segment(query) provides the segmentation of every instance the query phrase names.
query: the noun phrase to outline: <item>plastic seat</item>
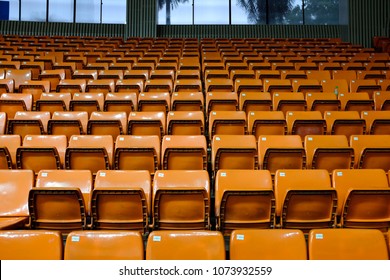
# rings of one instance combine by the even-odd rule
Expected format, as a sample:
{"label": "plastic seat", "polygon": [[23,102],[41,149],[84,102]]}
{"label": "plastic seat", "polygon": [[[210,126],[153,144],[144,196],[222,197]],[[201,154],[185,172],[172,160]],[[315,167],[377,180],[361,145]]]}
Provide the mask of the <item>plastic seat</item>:
{"label": "plastic seat", "polygon": [[[321,82],[321,81],[326,80],[330,80],[331,78],[331,76],[330,71],[326,70],[308,70],[306,71],[307,79],[315,79]],[[323,91],[325,92],[324,88]]]}
{"label": "plastic seat", "polygon": [[65,70],[63,69],[58,69],[56,70],[43,70],[39,76],[39,80],[46,80],[50,81],[50,91],[55,91],[60,81],[65,79],[66,77]]}
{"label": "plastic seat", "polygon": [[325,111],[339,111],[340,109],[340,102],[337,95],[333,93],[327,92],[310,92],[306,93],[305,98],[307,106],[307,110],[310,111],[320,111],[323,116]]}
{"label": "plastic seat", "polygon": [[7,69],[5,73],[5,79],[13,79],[14,81],[14,90],[17,92],[19,92],[19,86],[25,82],[31,80],[31,70],[15,69]]}
{"label": "plastic seat", "polygon": [[107,170],[111,169],[113,156],[113,152],[114,146],[113,139],[111,135],[74,135],[69,139],[69,143],[65,153],[65,169],[80,170],[84,169],[89,170],[95,175],[99,170]]}
{"label": "plastic seat", "polygon": [[65,244],[64,255],[65,260],[144,260],[144,247],[141,234],[136,232],[119,230],[107,231],[100,230],[102,231],[76,231],[72,232],[67,236],[67,240]]}
{"label": "plastic seat", "polygon": [[166,117],[164,112],[133,112],[129,114],[128,123],[128,135],[157,135],[161,140],[164,135],[166,127]]}
{"label": "plastic seat", "polygon": [[[305,71],[303,70],[285,70],[281,71],[281,78],[283,79],[296,80],[300,80],[307,79],[307,76]],[[317,81],[317,82],[319,81],[315,80],[313,81]],[[299,91],[298,89],[297,91]],[[294,84],[293,85],[294,87]]]}
{"label": "plastic seat", "polygon": [[207,79],[229,79],[229,71],[226,69],[213,69],[209,70],[206,70],[204,73],[204,78]]}
{"label": "plastic seat", "polygon": [[357,79],[371,79],[375,80],[386,79],[386,73],[382,73],[382,71],[380,70],[361,70],[357,71]]}
{"label": "plastic seat", "polygon": [[202,92],[185,92],[181,91],[183,92],[174,92],[171,97],[171,110],[174,111],[203,111],[204,105],[204,97]]}
{"label": "plastic seat", "polygon": [[150,79],[152,80],[147,80],[145,83],[145,92],[159,91],[172,93],[173,89],[173,83],[171,79]]}
{"label": "plastic seat", "polygon": [[21,146],[21,137],[18,135],[0,135],[0,169],[12,169],[16,167],[16,151],[19,146]]}
{"label": "plastic seat", "polygon": [[312,79],[313,80],[307,79],[298,79],[300,80],[295,79],[290,83],[292,83],[293,91],[296,92],[301,92],[305,94],[307,92],[322,92],[322,86],[318,80]]}
{"label": "plastic seat", "polygon": [[250,170],[258,168],[258,157],[257,153],[256,140],[253,135],[215,135],[212,140],[211,145],[211,154],[212,170],[216,173],[220,169],[250,169]]}
{"label": "plastic seat", "polygon": [[133,79],[117,80],[115,86],[115,92],[119,92],[136,93],[137,95],[144,90],[144,80],[139,78],[137,79]]}
{"label": "plastic seat", "polygon": [[138,99],[138,110],[141,111],[145,111],[164,112],[167,114],[170,109],[170,103],[171,105],[170,97],[170,93],[168,92],[144,92],[139,94]]}
{"label": "plastic seat", "polygon": [[375,105],[375,110],[379,111],[382,110],[390,110],[390,91],[375,91],[373,97],[373,98]]}
{"label": "plastic seat", "polygon": [[146,232],[149,221],[149,216],[151,212],[151,180],[150,173],[145,170],[104,170],[97,173],[91,198],[92,229],[107,230],[129,230],[138,231],[142,233]]}
{"label": "plastic seat", "polygon": [[130,112],[138,110],[137,109],[137,94],[132,92],[114,92],[112,93],[107,93],[105,99],[104,104],[104,108],[103,106],[104,111],[113,112],[125,112],[128,116]]}
{"label": "plastic seat", "polygon": [[65,75],[63,79],[71,79],[73,75],[73,74],[76,70],[76,63],[74,62],[62,62],[56,61],[52,66],[52,70],[60,70],[64,71]]}
{"label": "plastic seat", "polygon": [[124,76],[123,70],[121,69],[103,69],[105,70],[100,70],[98,73],[98,79],[113,79],[116,84],[117,79],[118,80],[122,80]]}
{"label": "plastic seat", "polygon": [[19,169],[28,169],[33,170],[36,175],[39,171],[45,169],[62,169],[64,165],[65,157],[65,150],[67,146],[67,139],[65,135],[26,135],[23,140],[22,146],[18,147],[16,151],[16,167]]}
{"label": "plastic seat", "polygon": [[87,130],[88,114],[87,112],[83,112],[79,111],[75,112],[64,111],[66,112],[59,111],[54,113],[52,117],[48,122],[48,134],[53,135],[66,135],[68,140],[69,140],[72,135],[77,135],[86,134]]}
{"label": "plastic seat", "polygon": [[307,135],[305,138],[304,145],[306,153],[307,163],[307,169],[326,169],[331,174],[333,170],[338,169],[344,169],[353,168],[354,164],[354,153],[353,149],[349,147],[348,138],[344,135]]}
{"label": "plastic seat", "polygon": [[363,64],[362,62],[344,62],[340,64],[342,65],[343,70],[334,70],[337,71],[352,71],[361,70],[365,70],[366,68]]}
{"label": "plastic seat", "polygon": [[332,78],[337,80],[344,79],[346,80],[348,84],[349,84],[351,80],[355,80],[357,79],[357,75],[355,70],[334,70],[332,73]]}
{"label": "plastic seat", "polygon": [[2,78],[4,79],[0,79],[0,93],[13,93],[14,91],[14,80],[12,79],[6,79]]}
{"label": "plastic seat", "polygon": [[88,81],[86,86],[85,89],[86,92],[96,92],[103,93],[106,95],[110,92],[115,92],[115,80],[113,79],[100,79],[98,80],[90,80]]}
{"label": "plastic seat", "polygon": [[6,113],[8,119],[13,119],[15,116],[16,112],[23,111],[31,111],[32,109],[32,95],[30,94],[21,94],[7,93],[3,93],[0,97],[0,111]]}
{"label": "plastic seat", "polygon": [[154,177],[153,184],[152,210],[153,212],[153,226],[154,230],[161,229],[167,230],[172,229],[184,229],[191,230],[209,229],[210,223],[210,180],[207,170],[165,170],[163,171],[157,171]]}
{"label": "plastic seat", "polygon": [[104,107],[104,94],[102,93],[74,93],[73,96],[72,100],[70,102],[69,107],[70,111],[83,111],[87,112],[89,117],[91,116],[92,112],[97,111],[101,111]]}
{"label": "plastic seat", "polygon": [[317,229],[311,231],[309,235],[308,246],[309,259],[312,260],[388,260],[389,256],[387,251],[386,244],[383,234],[379,230],[365,229]]}
{"label": "plastic seat", "polygon": [[323,135],[327,133],[326,121],[322,117],[321,112],[317,111],[288,111],[286,114],[286,119],[288,130],[288,134],[297,135],[301,136],[303,142],[305,135]]}
{"label": "plastic seat", "polygon": [[[185,231],[174,230],[170,231],[154,231],[149,235],[146,250],[146,260],[225,260],[226,256],[224,240],[222,234],[219,232],[205,231],[196,230],[198,231]],[[171,250],[171,248],[176,248],[175,250]]]}
{"label": "plastic seat", "polygon": [[170,111],[167,116],[167,135],[204,135],[204,128],[205,124],[204,116],[203,112],[199,111]]}
{"label": "plastic seat", "polygon": [[181,80],[176,80],[174,84],[174,92],[189,91],[196,91],[194,92],[202,91],[202,84],[200,79],[179,79]]}
{"label": "plastic seat", "polygon": [[47,128],[50,117],[50,112],[23,111],[19,112],[16,112],[14,118],[8,120],[7,130],[7,134],[17,134],[24,138],[27,134],[36,135],[42,135],[47,133]]}
{"label": "plastic seat", "polygon": [[33,98],[33,102],[35,103],[40,97],[43,93],[48,93],[50,90],[50,83],[51,82],[47,81],[29,80],[19,85],[19,91],[20,93],[31,94]]}
{"label": "plastic seat", "polygon": [[61,92],[80,93],[78,92],[84,93],[86,88],[87,80],[83,79],[62,79],[64,80],[60,80],[56,88],[56,92]]}
{"label": "plastic seat", "polygon": [[277,170],[282,169],[302,169],[306,167],[306,158],[305,151],[302,144],[302,138],[298,135],[261,135],[258,140],[258,147],[259,169],[265,169],[270,171],[273,176]]}
{"label": "plastic seat", "polygon": [[243,78],[239,78],[235,80],[234,84],[236,93],[239,94],[244,91],[247,92],[257,92],[255,93],[263,92],[263,84],[262,80],[256,79]]}
{"label": "plastic seat", "polygon": [[257,92],[245,91],[247,90],[240,92],[239,99],[239,109],[247,114],[247,116],[250,111],[271,111],[272,109],[272,102],[270,93],[266,92],[267,93],[261,92]]}
{"label": "plastic seat", "polygon": [[230,238],[230,259],[233,260],[307,260],[307,250],[305,237],[302,231],[290,229],[241,229],[237,230],[234,230]]}
{"label": "plastic seat", "polygon": [[320,62],[319,65],[319,70],[322,71],[326,70],[330,71],[335,70],[341,70],[343,69],[339,62]]}
{"label": "plastic seat", "polygon": [[390,112],[388,111],[364,111],[362,112],[361,113],[361,118],[365,120],[367,129],[366,134],[377,135],[386,135],[390,134]]}
{"label": "plastic seat", "polygon": [[208,92],[206,95],[206,111],[209,115],[211,111],[237,111],[238,109],[238,97],[236,93],[234,92]]}
{"label": "plastic seat", "polygon": [[296,70],[311,71],[318,71],[319,68],[317,64],[313,62],[302,62],[300,63],[295,63],[295,66]]}
{"label": "plastic seat", "polygon": [[273,228],[275,221],[275,200],[273,190],[271,174],[266,170],[232,170],[220,169],[217,173],[215,181],[215,214],[217,222],[217,229],[221,231],[225,234],[230,234],[232,230],[236,229],[251,228]]}
{"label": "plastic seat", "polygon": [[374,102],[373,100],[369,98],[369,96],[367,92],[357,92],[353,93],[341,93],[337,96],[340,101],[341,106],[341,110],[350,111],[356,111],[360,112],[365,111],[374,110]]}
{"label": "plastic seat", "polygon": [[306,109],[306,101],[304,97],[303,93],[299,92],[277,92],[272,95],[273,104],[273,110],[276,111],[281,111],[285,114],[289,111],[305,111]]}
{"label": "plastic seat", "polygon": [[147,69],[137,69],[133,68],[130,70],[126,70],[124,73],[124,79],[136,79],[136,80],[140,79],[144,82],[150,78],[150,71]]}
{"label": "plastic seat", "polygon": [[127,114],[124,112],[92,112],[87,124],[87,134],[92,135],[111,135],[115,140],[118,135],[124,135],[127,131]]}
{"label": "plastic seat", "polygon": [[289,228],[300,229],[306,232],[314,228],[330,228],[335,226],[336,220],[337,198],[336,190],[332,186],[328,171],[323,169],[313,170],[294,170],[280,169],[276,171],[275,178],[274,189],[276,201],[276,214],[280,221],[281,228]]}
{"label": "plastic seat", "polygon": [[41,230],[43,231],[29,230],[2,230],[0,233],[0,259],[5,260],[62,260],[63,252],[63,247],[61,233],[57,231],[49,231]]}
{"label": "plastic seat", "polygon": [[[255,79],[255,74],[253,70],[249,70],[247,65],[245,67],[247,68],[243,69],[234,69],[230,71],[230,78],[235,82],[238,80],[242,79],[246,80],[247,79]],[[232,67],[234,67],[233,65]]]}
{"label": "plastic seat", "polygon": [[233,81],[229,78],[212,78],[214,79],[209,79],[205,80],[205,91],[208,92],[222,91],[223,92],[234,92],[234,88]]}
{"label": "plastic seat", "polygon": [[389,185],[385,171],[378,169],[338,169],[333,171],[332,177],[333,185],[337,192],[338,198],[338,203],[337,214],[339,217],[340,226],[347,228],[375,228],[387,232],[390,225],[390,190]]}
{"label": "plastic seat", "polygon": [[209,117],[209,136],[212,137],[215,135],[243,135],[247,134],[247,129],[246,116],[245,112],[241,111],[211,111]]}
{"label": "plastic seat", "polygon": [[352,135],[361,135],[366,133],[366,127],[365,120],[360,118],[359,112],[355,111],[326,111],[324,114],[324,119],[326,120],[328,132],[327,134],[334,135],[346,135],[348,139]]}
{"label": "plastic seat", "polygon": [[115,143],[115,148],[114,169],[118,170],[148,170],[152,177],[156,171],[160,168],[160,140],[159,136],[155,135],[143,135],[139,136],[127,135],[118,136]]}
{"label": "plastic seat", "polygon": [[377,84],[376,80],[372,79],[358,79],[356,80],[352,80],[350,83],[350,91],[353,92],[367,92],[370,98],[371,99],[372,99],[375,91],[381,91],[381,86]]}
{"label": "plastic seat", "polygon": [[387,173],[390,169],[390,135],[352,135],[350,138],[350,146],[354,149],[355,153],[355,168],[364,169],[382,169]]}
{"label": "plastic seat", "polygon": [[36,102],[36,110],[39,111],[48,111],[52,114],[57,111],[65,111],[69,110],[69,105],[71,98],[72,98],[70,93],[45,93],[45,92],[40,95],[40,97]]}
{"label": "plastic seat", "polygon": [[205,136],[201,135],[195,135],[191,136],[187,135],[165,135],[162,141],[161,154],[162,169],[167,170],[207,170],[207,142]]}
{"label": "plastic seat", "polygon": [[264,91],[265,92],[269,92],[273,95],[276,92],[292,92],[293,90],[293,88],[290,80],[270,79],[264,79],[263,83]]}
{"label": "plastic seat", "polygon": [[0,170],[0,190],[2,199],[2,203],[0,205],[0,229],[4,230],[7,229],[22,229],[26,227],[29,222],[28,197],[29,191],[33,188],[34,182],[34,173],[30,170],[7,170]]}
{"label": "plastic seat", "polygon": [[322,79],[321,84],[323,88],[323,92],[329,92],[333,93],[337,95],[342,93],[346,93],[350,92],[349,86],[348,85],[347,80],[343,79],[338,80],[334,79],[333,80],[329,79],[330,80],[323,80]]}
{"label": "plastic seat", "polygon": [[248,133],[254,135],[257,141],[260,135],[283,135],[287,134],[287,123],[284,116],[283,112],[279,111],[251,111],[248,115]]}
{"label": "plastic seat", "polygon": [[31,229],[44,229],[59,230],[64,233],[80,229],[86,229],[87,225],[87,217],[90,213],[89,201],[92,188],[92,175],[90,171],[86,170],[43,170],[38,173],[35,187],[30,192],[28,197],[31,220]]}

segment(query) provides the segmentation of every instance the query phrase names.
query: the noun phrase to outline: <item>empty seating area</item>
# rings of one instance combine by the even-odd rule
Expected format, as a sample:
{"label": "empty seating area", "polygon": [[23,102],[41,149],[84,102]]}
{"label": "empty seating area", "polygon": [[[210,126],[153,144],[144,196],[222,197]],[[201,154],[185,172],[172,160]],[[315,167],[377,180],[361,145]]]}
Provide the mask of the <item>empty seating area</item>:
{"label": "empty seating area", "polygon": [[[0,200],[0,259],[135,259],[139,260],[184,259],[240,260],[245,259],[390,259],[390,55],[335,39],[214,39],[142,38],[39,37],[0,35]],[[31,64],[20,63],[19,56],[29,56]],[[23,253],[8,249],[29,246]]]}

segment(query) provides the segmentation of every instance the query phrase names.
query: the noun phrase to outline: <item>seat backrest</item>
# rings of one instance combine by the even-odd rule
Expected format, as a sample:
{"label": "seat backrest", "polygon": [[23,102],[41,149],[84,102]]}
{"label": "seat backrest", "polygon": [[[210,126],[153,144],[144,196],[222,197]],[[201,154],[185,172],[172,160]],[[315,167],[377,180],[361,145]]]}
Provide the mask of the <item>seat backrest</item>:
{"label": "seat backrest", "polygon": [[390,111],[362,111],[361,114],[361,118],[365,120],[366,124],[366,134],[377,135],[389,135],[390,133]]}
{"label": "seat backrest", "polygon": [[275,210],[275,201],[273,192],[272,179],[269,170],[232,170],[222,169],[217,172],[215,180],[215,213],[217,220],[217,226],[219,230],[228,233],[233,229],[246,228],[270,228],[274,226]]}
{"label": "seat backrest", "polygon": [[151,91],[149,92],[143,92],[139,94],[138,99],[138,110],[141,111],[154,111],[156,112],[161,111],[167,113],[170,109],[170,103],[171,105],[170,97],[170,93],[168,92],[155,92]]}
{"label": "seat backrest", "polygon": [[69,105],[71,98],[72,98],[70,93],[57,93],[53,92],[47,93],[46,92],[41,94],[40,98],[36,101],[36,105],[37,111],[48,111],[52,114],[56,111],[65,111],[69,110]]}
{"label": "seat backrest", "polygon": [[17,93],[19,90],[19,86],[28,80],[31,80],[31,74],[32,76],[31,70],[29,70],[23,69],[25,70],[19,69],[9,69],[7,70],[6,71],[5,78],[8,79],[12,79],[14,80],[15,90]]}
{"label": "seat backrest", "polygon": [[279,111],[252,111],[248,113],[248,133],[254,135],[257,141],[260,135],[282,135],[287,134],[287,124],[283,112]]}
{"label": "seat backrest", "polygon": [[47,134],[47,128],[48,122],[50,118],[50,112],[26,111],[17,111],[13,119],[8,120],[8,124],[7,133],[10,134],[19,134],[23,138],[28,134],[34,135]]}
{"label": "seat backrest", "polygon": [[0,135],[0,169],[11,169],[15,167],[16,167],[16,152],[17,148],[21,146],[21,139],[20,135]]}
{"label": "seat backrest", "polygon": [[167,116],[167,135],[204,135],[205,120],[203,112],[199,111],[170,111]]}
{"label": "seat backrest", "polygon": [[131,112],[128,119],[128,135],[156,135],[160,137],[161,140],[164,135],[166,127],[166,116],[164,112]]}
{"label": "seat backrest", "polygon": [[57,231],[42,230],[38,231],[34,230],[13,230],[3,231],[0,231],[0,259],[3,260],[62,260],[63,252],[63,247],[61,233]]}
{"label": "seat backrest", "polygon": [[115,140],[119,134],[120,135],[126,134],[127,130],[127,114],[124,112],[92,112],[89,119],[87,127],[87,134],[94,135],[111,135]]}
{"label": "seat backrest", "polygon": [[[223,236],[220,232],[210,231],[191,231],[168,230],[164,231],[154,231],[149,235],[146,250],[146,259],[149,260],[225,260],[226,255]],[[171,249],[175,247],[175,251]]]}
{"label": "seat backrest", "polygon": [[365,133],[366,127],[365,120],[360,118],[359,112],[355,111],[325,111],[324,114],[324,118],[327,124],[327,130],[328,130],[327,134],[338,135],[345,135],[348,139],[352,135],[361,135]]}
{"label": "seat backrest", "polygon": [[205,170],[162,170],[156,172],[153,182],[153,200],[152,205],[154,229],[208,229],[210,221],[210,181],[208,172]]}
{"label": "seat backrest", "polygon": [[302,92],[282,92],[276,91],[276,92],[272,94],[273,105],[273,110],[276,111],[282,111],[285,115],[287,111],[305,111],[306,109],[306,101]]}
{"label": "seat backrest", "polygon": [[66,135],[69,140],[72,135],[86,134],[87,130],[88,114],[87,112],[79,111],[55,111],[51,119],[48,123],[48,134],[59,135]]}
{"label": "seat backrest", "polygon": [[0,228],[2,229],[23,228],[28,222],[29,211],[28,210],[28,192],[32,189],[34,182],[34,173],[30,170],[0,170],[0,192],[2,195],[2,202],[0,205]]}
{"label": "seat backrest", "polygon": [[179,92],[181,93],[176,92],[172,93],[171,102],[171,109],[174,111],[203,111],[204,102],[204,98],[203,93],[198,91],[192,92],[188,92],[184,91],[186,92]]}
{"label": "seat backrest", "polygon": [[65,245],[64,256],[64,260],[144,260],[144,247],[141,234],[137,232],[116,230],[108,231],[100,230],[98,231],[74,231],[69,234]]}
{"label": "seat backrest", "polygon": [[32,95],[30,94],[20,94],[6,93],[2,93],[0,99],[0,110],[3,112],[7,113],[8,120],[9,119],[13,119],[17,111],[31,111],[32,109]]}
{"label": "seat backrest", "polygon": [[114,169],[125,170],[147,170],[153,175],[156,170],[160,168],[160,140],[159,136],[155,135],[123,135],[117,137],[115,144],[115,152]]}
{"label": "seat backrest", "polygon": [[305,98],[307,105],[307,110],[314,111],[320,111],[322,115],[323,115],[325,111],[336,111],[340,110],[340,102],[337,95],[331,92],[307,92],[305,96]]}
{"label": "seat backrest", "polygon": [[97,173],[95,180],[91,202],[92,216],[92,227],[96,229],[118,229],[137,230],[143,232],[147,229],[151,205],[151,177],[149,172],[145,170],[102,170]]}
{"label": "seat backrest", "polygon": [[276,214],[280,219],[281,226],[284,228],[299,228],[303,230],[307,230],[312,228],[331,227],[335,225],[337,202],[336,190],[332,187],[328,171],[323,169],[313,170],[297,170],[279,169],[275,175],[275,183],[274,189],[276,201]]}
{"label": "seat backrest", "polygon": [[247,128],[246,113],[243,111],[211,111],[209,115],[208,121],[209,125],[209,136],[212,137],[215,135],[243,135],[247,134]]}
{"label": "seat backrest", "polygon": [[106,94],[104,105],[104,111],[126,112],[127,116],[129,113],[133,111],[137,111],[137,94],[133,92],[112,92]]}
{"label": "seat backrest", "polygon": [[233,260],[307,260],[307,251],[305,238],[303,232],[299,230],[289,229],[239,229],[232,232],[230,239],[230,259]]}
{"label": "seat backrest", "polygon": [[308,247],[309,259],[312,260],[388,260],[389,256],[385,240],[383,233],[378,230],[368,229],[312,229],[309,234]]}
{"label": "seat backrest", "polygon": [[323,135],[327,133],[326,123],[322,116],[321,112],[317,111],[287,111],[286,114],[286,118],[288,130],[288,134],[297,135],[301,136],[303,141],[306,135]]}

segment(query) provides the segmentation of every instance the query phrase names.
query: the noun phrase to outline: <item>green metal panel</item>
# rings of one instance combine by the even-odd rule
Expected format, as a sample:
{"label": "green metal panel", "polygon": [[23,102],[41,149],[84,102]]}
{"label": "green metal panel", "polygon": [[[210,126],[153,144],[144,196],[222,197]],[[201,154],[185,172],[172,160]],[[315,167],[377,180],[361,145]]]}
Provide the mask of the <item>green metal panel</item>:
{"label": "green metal panel", "polygon": [[126,37],[156,37],[157,11],[157,4],[156,0],[128,0],[128,11],[127,20]]}

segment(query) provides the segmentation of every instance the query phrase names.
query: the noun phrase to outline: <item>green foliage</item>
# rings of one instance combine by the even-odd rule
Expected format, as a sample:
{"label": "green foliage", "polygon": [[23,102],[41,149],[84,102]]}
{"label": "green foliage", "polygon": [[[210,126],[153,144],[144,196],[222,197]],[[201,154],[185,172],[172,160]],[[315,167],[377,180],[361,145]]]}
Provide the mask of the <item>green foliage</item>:
{"label": "green foliage", "polygon": [[305,24],[339,24],[339,0],[305,0]]}

